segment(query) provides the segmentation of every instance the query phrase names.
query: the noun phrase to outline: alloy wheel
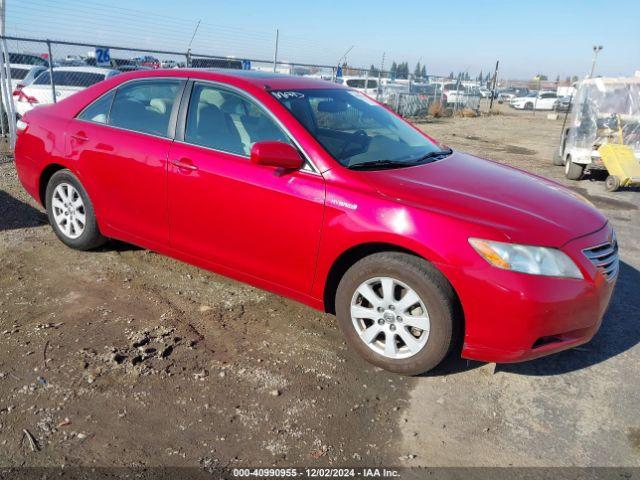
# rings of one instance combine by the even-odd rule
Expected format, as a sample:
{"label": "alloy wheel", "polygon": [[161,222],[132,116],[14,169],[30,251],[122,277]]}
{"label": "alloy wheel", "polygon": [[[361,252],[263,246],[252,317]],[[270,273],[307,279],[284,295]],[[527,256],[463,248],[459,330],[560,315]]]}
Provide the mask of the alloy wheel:
{"label": "alloy wheel", "polygon": [[86,226],[86,212],[84,203],[80,194],[74,186],[69,183],[62,183],[56,185],[52,198],[52,210],[55,222],[59,230],[67,237],[71,239],[76,239],[80,237],[84,231]]}
{"label": "alloy wheel", "polygon": [[430,324],[428,312],[424,303],[415,290],[399,280],[389,277],[375,277],[364,282],[357,288],[352,298],[350,310],[353,325],[361,340],[371,349],[378,354],[391,359],[402,359],[412,357],[422,350],[426,344],[429,336]]}

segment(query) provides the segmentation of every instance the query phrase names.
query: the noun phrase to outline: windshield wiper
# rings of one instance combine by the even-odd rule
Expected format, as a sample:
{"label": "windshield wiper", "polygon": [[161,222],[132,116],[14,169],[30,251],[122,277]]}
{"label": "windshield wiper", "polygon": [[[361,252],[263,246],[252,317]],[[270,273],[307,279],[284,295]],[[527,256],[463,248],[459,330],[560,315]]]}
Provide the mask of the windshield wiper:
{"label": "windshield wiper", "polygon": [[428,160],[434,160],[438,159],[443,158],[452,154],[453,153],[452,149],[448,148],[448,149],[430,152],[412,161],[411,164],[415,165],[424,162]]}
{"label": "windshield wiper", "polygon": [[349,169],[356,170],[376,169],[383,168],[396,168],[410,166],[413,164],[405,161],[398,161],[383,159],[385,160],[378,160],[367,162],[360,163],[348,166]]}
{"label": "windshield wiper", "polygon": [[390,160],[386,159],[360,163],[348,166],[349,169],[358,170],[392,168],[397,168],[415,166],[424,163],[428,160],[434,160],[448,156],[453,153],[451,149],[445,149],[447,150],[442,150],[430,152],[417,159],[400,161],[401,160]]}

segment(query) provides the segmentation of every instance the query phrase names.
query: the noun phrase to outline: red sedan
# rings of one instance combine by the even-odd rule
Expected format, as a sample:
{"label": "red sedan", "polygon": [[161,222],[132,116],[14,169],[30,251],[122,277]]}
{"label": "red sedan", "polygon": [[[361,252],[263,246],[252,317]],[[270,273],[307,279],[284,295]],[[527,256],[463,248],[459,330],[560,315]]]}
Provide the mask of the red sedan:
{"label": "red sedan", "polygon": [[414,374],[435,368],[453,347],[462,343],[462,357],[500,363],[527,360],[588,342],[598,329],[610,299],[619,270],[615,235],[605,217],[581,197],[552,181],[445,147],[361,93],[326,81],[241,71],[161,70],[117,75],[53,105],[35,108],[19,121],[15,160],[20,179],[27,191],[46,208],[52,227],[62,242],[75,249],[93,249],[110,237],[136,244],[334,313],[349,344],[371,363],[395,372]]}

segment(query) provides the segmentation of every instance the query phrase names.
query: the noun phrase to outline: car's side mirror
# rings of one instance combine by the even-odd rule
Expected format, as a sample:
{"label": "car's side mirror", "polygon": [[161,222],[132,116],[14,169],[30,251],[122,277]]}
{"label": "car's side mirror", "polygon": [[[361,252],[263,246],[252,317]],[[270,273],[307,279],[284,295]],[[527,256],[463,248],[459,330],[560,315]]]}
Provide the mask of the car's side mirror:
{"label": "car's side mirror", "polygon": [[252,163],[259,165],[277,167],[289,170],[297,170],[302,168],[304,163],[303,159],[297,149],[291,145],[283,142],[272,141],[256,142],[251,149],[250,158]]}

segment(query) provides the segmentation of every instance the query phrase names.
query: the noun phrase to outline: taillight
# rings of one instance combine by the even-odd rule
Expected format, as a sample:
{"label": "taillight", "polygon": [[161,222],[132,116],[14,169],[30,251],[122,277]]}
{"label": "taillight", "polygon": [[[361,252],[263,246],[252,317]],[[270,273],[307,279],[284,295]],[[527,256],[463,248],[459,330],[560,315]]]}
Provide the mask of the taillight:
{"label": "taillight", "polygon": [[17,133],[21,133],[25,131],[29,124],[22,119],[18,119],[16,123],[16,127]]}
{"label": "taillight", "polygon": [[24,87],[24,85],[20,84],[18,84],[12,94],[14,96],[16,96],[20,94],[20,92]]}
{"label": "taillight", "polygon": [[[37,99],[37,98],[34,97],[27,94],[22,90],[19,90],[17,93],[18,99],[17,97],[17,101],[21,102],[25,102],[31,104],[35,104],[39,103]],[[14,94],[16,94],[15,91]]]}

